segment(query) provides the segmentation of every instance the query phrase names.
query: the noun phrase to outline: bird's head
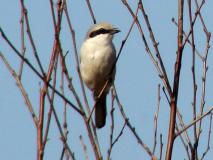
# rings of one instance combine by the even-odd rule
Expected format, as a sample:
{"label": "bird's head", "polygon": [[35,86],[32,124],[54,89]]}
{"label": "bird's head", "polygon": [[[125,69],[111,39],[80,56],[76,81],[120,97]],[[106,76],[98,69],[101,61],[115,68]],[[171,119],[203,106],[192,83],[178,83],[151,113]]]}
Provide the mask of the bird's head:
{"label": "bird's head", "polygon": [[104,37],[109,39],[112,40],[114,34],[118,33],[119,32],[121,31],[117,28],[114,28],[111,24],[104,22],[100,23],[99,23],[92,26],[89,30],[87,34],[87,39],[92,38],[98,37],[100,36],[104,36]]}

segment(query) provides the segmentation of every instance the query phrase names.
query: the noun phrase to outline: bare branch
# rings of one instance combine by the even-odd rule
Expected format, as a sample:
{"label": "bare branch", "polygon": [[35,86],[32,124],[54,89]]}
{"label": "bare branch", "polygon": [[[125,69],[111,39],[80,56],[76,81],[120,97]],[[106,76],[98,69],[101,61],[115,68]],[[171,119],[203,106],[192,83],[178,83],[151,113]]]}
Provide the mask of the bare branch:
{"label": "bare branch", "polygon": [[15,80],[19,89],[20,90],[25,101],[25,103],[29,111],[30,112],[35,125],[37,128],[38,123],[38,119],[35,113],[32,105],[27,94],[26,90],[25,90],[23,85],[19,78],[19,76],[17,74],[12,68],[2,53],[0,51],[0,56],[2,60],[11,74]]}
{"label": "bare branch", "polygon": [[96,24],[96,21],[93,10],[92,9],[90,2],[90,0],[86,0],[87,5],[89,9],[90,14],[92,18],[94,24]]}
{"label": "bare branch", "polygon": [[113,89],[111,89],[111,93],[112,97],[111,100],[112,98],[111,103],[111,109],[110,113],[111,121],[110,133],[109,148],[107,154],[107,160],[110,160],[111,153],[113,145],[112,146],[113,141],[114,131],[114,108],[115,110],[114,105],[114,101],[115,97]]}
{"label": "bare branch", "polygon": [[[21,38],[21,52],[24,57],[25,55],[26,48],[25,45],[25,41],[24,26],[24,12],[22,11],[24,11],[22,7],[21,9],[21,13],[20,24],[21,36],[20,34]],[[19,74],[19,78],[21,81],[22,74],[24,63],[24,62],[22,59],[20,63],[19,73],[18,76]]]}
{"label": "bare branch", "polygon": [[87,149],[87,148],[83,140],[83,138],[81,134],[79,137],[81,144],[83,148],[85,159],[85,160],[89,160]]}
{"label": "bare branch", "polygon": [[203,160],[205,156],[206,156],[210,149],[211,136],[212,126],[212,119],[213,113],[211,113],[210,116],[209,131],[208,134],[208,140],[207,147],[205,151],[202,156],[201,160]]}
{"label": "bare branch", "polygon": [[177,105],[178,94],[179,86],[179,82],[181,67],[182,58],[183,50],[183,45],[182,47],[183,39],[183,10],[184,2],[183,0],[179,0],[178,3],[178,37],[177,44],[178,48],[177,51],[177,55],[175,65],[174,79],[173,86],[173,94],[171,98],[171,104],[170,115],[169,126],[168,137],[166,155],[166,160],[171,160],[172,156],[173,146],[175,138],[175,125],[176,121]]}
{"label": "bare branch", "polygon": [[158,121],[158,117],[160,106],[160,102],[161,98],[160,93],[160,84],[158,84],[157,97],[157,106],[156,104],[157,107],[156,112],[154,116],[154,141],[152,153],[155,154],[155,151],[157,143],[157,135]]}
{"label": "bare branch", "polygon": [[140,145],[147,153],[152,159],[156,159],[156,158],[152,153],[151,149],[144,143],[137,133],[135,129],[135,127],[133,127],[129,121],[129,120],[126,115],[123,109],[123,108],[122,104],[121,104],[117,94],[117,92],[115,88],[115,86],[113,86],[115,91],[115,98],[117,102],[119,108],[122,116],[131,132],[132,132],[137,141]]}
{"label": "bare branch", "polygon": [[[15,53],[16,54],[17,54],[19,58],[23,60],[32,71],[43,81],[45,81],[44,77],[37,70],[30,62],[27,58],[23,57],[22,55],[15,47],[10,41],[7,37],[3,31],[1,27],[0,28],[0,33],[4,40],[5,40]],[[54,88],[48,81],[47,83],[48,87],[52,89],[55,93],[69,104],[73,109],[79,113],[79,114],[84,115],[84,113],[76,107],[73,103],[69,101],[69,99],[62,95],[58,90],[54,89]]]}
{"label": "bare branch", "polygon": [[39,57],[38,54],[35,43],[33,39],[33,38],[30,27],[28,15],[28,12],[24,4],[24,0],[20,0],[20,1],[22,8],[23,11],[22,11],[24,14],[26,26],[27,32],[31,46],[32,46],[33,52],[37,62],[41,71],[44,76],[45,74],[44,70],[43,68]]}
{"label": "bare branch", "polygon": [[163,146],[162,134],[160,134],[160,156],[159,160],[162,160],[162,156]]}
{"label": "bare branch", "polygon": [[181,134],[186,130],[202,119],[206,116],[212,112],[213,108],[212,106],[206,113],[196,117],[199,117],[193,121],[183,129],[177,133],[176,132],[175,137],[179,136]]}

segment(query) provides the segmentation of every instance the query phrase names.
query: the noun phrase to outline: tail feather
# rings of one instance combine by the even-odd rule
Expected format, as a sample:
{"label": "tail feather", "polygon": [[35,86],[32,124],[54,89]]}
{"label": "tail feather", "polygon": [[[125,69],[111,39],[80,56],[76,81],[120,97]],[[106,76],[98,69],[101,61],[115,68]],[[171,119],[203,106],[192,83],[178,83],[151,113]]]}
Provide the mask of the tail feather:
{"label": "tail feather", "polygon": [[102,95],[96,102],[95,109],[95,123],[97,128],[101,128],[104,127],[104,126],[106,122],[106,95]]}

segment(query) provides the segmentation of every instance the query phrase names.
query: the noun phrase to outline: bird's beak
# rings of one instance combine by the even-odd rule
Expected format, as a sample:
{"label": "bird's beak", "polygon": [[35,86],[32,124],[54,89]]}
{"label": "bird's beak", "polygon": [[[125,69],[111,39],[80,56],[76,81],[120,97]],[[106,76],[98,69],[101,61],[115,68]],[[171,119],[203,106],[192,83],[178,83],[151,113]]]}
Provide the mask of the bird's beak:
{"label": "bird's beak", "polygon": [[117,33],[121,32],[118,28],[114,28],[109,32],[113,35]]}

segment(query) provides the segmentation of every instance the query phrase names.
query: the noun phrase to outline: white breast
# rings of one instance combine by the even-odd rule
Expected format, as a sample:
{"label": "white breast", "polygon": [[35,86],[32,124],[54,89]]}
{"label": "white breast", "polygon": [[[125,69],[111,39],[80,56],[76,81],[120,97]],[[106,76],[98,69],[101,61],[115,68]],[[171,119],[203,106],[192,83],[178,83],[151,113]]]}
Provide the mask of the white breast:
{"label": "white breast", "polygon": [[93,38],[88,39],[84,42],[80,51],[80,69],[82,77],[87,86],[92,90],[100,90],[103,86],[108,77],[109,73],[116,58],[116,53],[115,48],[112,42],[112,39],[109,39],[108,35],[100,35]]}

